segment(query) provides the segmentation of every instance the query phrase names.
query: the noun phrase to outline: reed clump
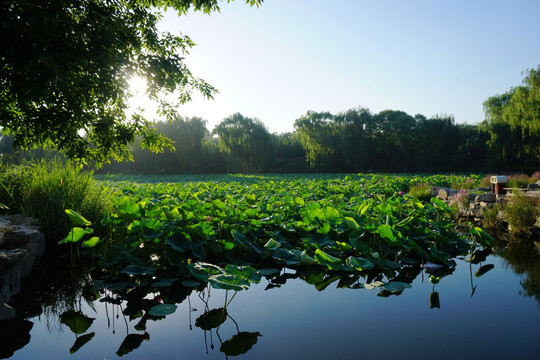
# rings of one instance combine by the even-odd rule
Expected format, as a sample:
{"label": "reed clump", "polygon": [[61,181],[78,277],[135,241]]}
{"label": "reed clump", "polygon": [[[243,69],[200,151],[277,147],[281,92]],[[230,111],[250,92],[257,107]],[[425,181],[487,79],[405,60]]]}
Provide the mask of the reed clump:
{"label": "reed clump", "polygon": [[10,166],[4,165],[0,166],[0,201],[4,206],[3,212],[19,213],[38,219],[41,230],[45,235],[48,243],[55,243],[66,235],[71,228],[71,222],[65,213],[65,209],[72,209],[82,214],[94,223],[99,222],[112,207],[111,203],[101,187],[92,179],[92,172],[82,170],[74,164],[60,160],[33,162],[22,165]]}

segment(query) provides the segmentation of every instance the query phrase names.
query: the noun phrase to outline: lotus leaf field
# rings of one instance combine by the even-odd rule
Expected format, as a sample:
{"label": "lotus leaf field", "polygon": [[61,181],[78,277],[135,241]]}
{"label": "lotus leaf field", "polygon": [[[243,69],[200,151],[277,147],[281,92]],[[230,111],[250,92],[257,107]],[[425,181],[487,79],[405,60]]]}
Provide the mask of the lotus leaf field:
{"label": "lotus leaf field", "polygon": [[114,203],[114,210],[99,224],[92,224],[79,214],[67,210],[75,227],[61,243],[81,244],[81,251],[91,253],[98,270],[116,281],[126,281],[165,286],[177,281],[188,287],[203,288],[208,284],[215,288],[236,291],[246,289],[264,277],[277,287],[283,269],[290,269],[307,282],[321,289],[336,281],[339,287],[363,288],[377,282],[387,292],[400,292],[409,286],[411,269],[415,274],[423,267],[432,268],[432,282],[453,271],[455,257],[473,253],[477,246],[486,245],[490,238],[482,229],[471,225],[458,228],[452,210],[438,198],[422,202],[407,195],[408,188],[417,183],[445,186],[468,179],[478,180],[480,176],[434,175],[430,176],[357,174],[353,175],[283,175],[251,176],[246,175],[178,177],[169,178],[151,177],[110,177],[100,180]]}

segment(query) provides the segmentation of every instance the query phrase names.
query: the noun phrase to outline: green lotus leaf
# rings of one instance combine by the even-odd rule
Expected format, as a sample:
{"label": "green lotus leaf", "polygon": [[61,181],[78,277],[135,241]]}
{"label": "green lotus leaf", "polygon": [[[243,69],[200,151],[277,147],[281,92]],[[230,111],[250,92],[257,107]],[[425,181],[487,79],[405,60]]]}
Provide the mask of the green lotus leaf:
{"label": "green lotus leaf", "polygon": [[164,316],[169,315],[175,312],[177,308],[177,305],[171,304],[158,304],[149,309],[148,312],[151,316]]}

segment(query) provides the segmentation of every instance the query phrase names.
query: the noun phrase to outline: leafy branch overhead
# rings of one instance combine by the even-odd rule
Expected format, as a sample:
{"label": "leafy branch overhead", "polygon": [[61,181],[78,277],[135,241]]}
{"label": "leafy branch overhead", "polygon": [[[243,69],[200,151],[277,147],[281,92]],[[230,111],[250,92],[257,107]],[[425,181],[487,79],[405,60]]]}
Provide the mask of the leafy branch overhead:
{"label": "leafy branch overhead", "polygon": [[[157,26],[163,11],[169,8],[175,9],[179,15],[186,14],[190,9],[207,13],[218,11],[220,2],[215,0],[81,0],[76,2],[64,0],[8,0],[1,2],[0,39],[0,126],[4,132],[13,135],[16,147],[27,148],[44,145],[61,150],[69,157],[84,161],[92,159],[99,163],[108,161],[110,157],[121,159],[130,158],[127,146],[138,137],[142,138],[141,144],[154,152],[172,146],[172,141],[156,133],[141,112],[130,114],[128,104],[130,98],[129,79],[136,75],[147,80],[146,93],[151,99],[162,102],[162,115],[169,118],[175,116],[174,106],[161,100],[165,94],[176,93],[178,104],[190,101],[192,92],[198,92],[210,99],[217,90],[203,80],[194,76],[182,60],[194,43],[188,36],[158,31]],[[259,6],[263,0],[247,0],[247,4]]]}

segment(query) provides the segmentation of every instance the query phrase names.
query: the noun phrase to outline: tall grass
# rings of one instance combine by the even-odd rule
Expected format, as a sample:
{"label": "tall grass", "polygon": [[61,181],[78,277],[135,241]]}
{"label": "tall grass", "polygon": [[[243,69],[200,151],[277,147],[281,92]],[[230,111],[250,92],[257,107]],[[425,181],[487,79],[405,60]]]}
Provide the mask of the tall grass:
{"label": "tall grass", "polygon": [[525,234],[530,233],[535,226],[536,220],[539,213],[539,207],[538,200],[523,194],[515,194],[505,206],[504,217],[508,223],[510,232],[516,234]]}
{"label": "tall grass", "polygon": [[417,183],[410,188],[408,194],[409,195],[413,197],[417,200],[424,202],[428,202],[430,201],[432,196],[431,192],[431,188],[432,188],[430,184],[422,183]]}
{"label": "tall grass", "polygon": [[75,165],[58,160],[53,161],[28,163],[24,165],[10,166],[3,165],[0,169],[0,202],[9,208],[8,212],[19,213],[38,219],[42,231],[45,235],[48,243],[55,243],[60,239],[66,236],[72,226],[65,212],[65,209],[72,209],[80,213],[94,223],[99,222],[107,211],[111,209],[110,201],[93,179],[91,172],[83,172]]}

